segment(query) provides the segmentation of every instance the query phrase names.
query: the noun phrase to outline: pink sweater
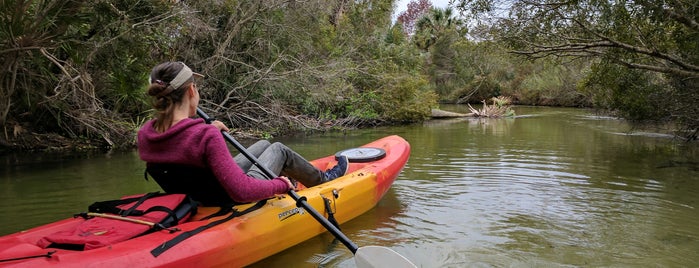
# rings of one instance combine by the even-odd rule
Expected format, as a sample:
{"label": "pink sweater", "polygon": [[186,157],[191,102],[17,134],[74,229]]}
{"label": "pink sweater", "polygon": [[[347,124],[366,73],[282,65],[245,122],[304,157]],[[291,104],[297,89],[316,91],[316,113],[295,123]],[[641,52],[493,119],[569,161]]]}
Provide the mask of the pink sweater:
{"label": "pink sweater", "polygon": [[284,194],[288,189],[287,184],[279,178],[272,180],[262,180],[247,176],[234,160],[221,133],[216,127],[204,123],[203,119],[188,119],[180,121],[163,133],[156,132],[153,126],[154,120],[148,121],[138,132],[138,151],[141,159],[150,163],[170,163],[187,165],[210,169],[231,198],[238,202],[251,202],[271,197],[275,194]]}

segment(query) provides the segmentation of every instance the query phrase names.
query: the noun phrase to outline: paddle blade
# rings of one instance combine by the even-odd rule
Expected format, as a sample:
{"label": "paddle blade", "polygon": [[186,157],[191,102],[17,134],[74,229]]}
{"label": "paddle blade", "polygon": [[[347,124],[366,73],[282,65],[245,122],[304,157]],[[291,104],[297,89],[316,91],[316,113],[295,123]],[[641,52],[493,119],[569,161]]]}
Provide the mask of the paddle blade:
{"label": "paddle blade", "polygon": [[355,253],[355,262],[358,268],[376,268],[380,267],[401,268],[413,268],[417,267],[405,257],[390,249],[385,247],[375,246],[366,246],[358,249]]}

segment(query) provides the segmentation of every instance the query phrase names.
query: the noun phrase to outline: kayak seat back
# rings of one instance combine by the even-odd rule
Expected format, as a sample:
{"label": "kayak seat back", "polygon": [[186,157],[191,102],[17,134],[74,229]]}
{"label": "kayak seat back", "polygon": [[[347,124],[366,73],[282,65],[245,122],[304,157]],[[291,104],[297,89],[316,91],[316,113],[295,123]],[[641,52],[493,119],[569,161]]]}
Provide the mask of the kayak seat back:
{"label": "kayak seat back", "polygon": [[189,195],[191,198],[205,206],[229,206],[235,204],[213,173],[208,169],[178,164],[160,163],[147,163],[146,171],[166,193],[179,193]]}

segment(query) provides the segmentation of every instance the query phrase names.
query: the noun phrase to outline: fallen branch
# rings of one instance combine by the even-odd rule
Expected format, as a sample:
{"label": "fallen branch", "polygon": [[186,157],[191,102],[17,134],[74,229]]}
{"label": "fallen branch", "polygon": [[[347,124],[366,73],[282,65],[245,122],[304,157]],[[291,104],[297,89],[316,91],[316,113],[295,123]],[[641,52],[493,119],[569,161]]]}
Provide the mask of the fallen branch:
{"label": "fallen branch", "polygon": [[493,105],[488,105],[485,100],[482,101],[483,105],[483,108],[479,110],[474,108],[469,104],[468,105],[470,110],[473,114],[473,116],[480,117],[508,117],[516,115],[511,108],[511,97],[499,96],[491,98]]}

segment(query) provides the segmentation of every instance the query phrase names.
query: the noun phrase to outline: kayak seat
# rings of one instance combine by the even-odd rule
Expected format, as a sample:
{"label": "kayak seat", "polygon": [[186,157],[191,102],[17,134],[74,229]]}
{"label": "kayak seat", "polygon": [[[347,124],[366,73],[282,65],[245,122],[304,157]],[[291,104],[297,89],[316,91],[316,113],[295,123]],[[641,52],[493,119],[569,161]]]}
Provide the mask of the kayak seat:
{"label": "kayak seat", "polygon": [[146,173],[150,175],[166,193],[179,193],[189,195],[191,198],[205,206],[218,206],[223,207],[238,204],[232,200],[212,172],[208,169],[178,164],[162,163],[147,163],[146,168]]}

